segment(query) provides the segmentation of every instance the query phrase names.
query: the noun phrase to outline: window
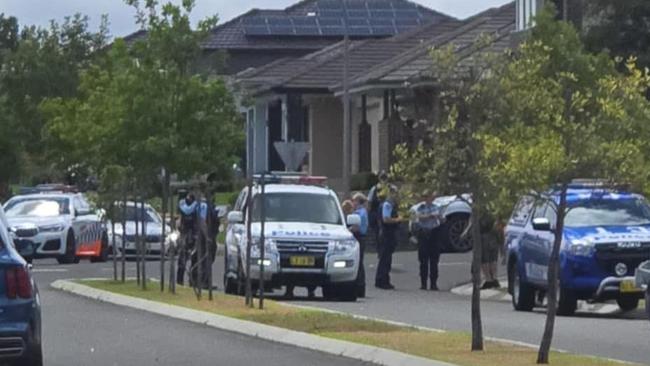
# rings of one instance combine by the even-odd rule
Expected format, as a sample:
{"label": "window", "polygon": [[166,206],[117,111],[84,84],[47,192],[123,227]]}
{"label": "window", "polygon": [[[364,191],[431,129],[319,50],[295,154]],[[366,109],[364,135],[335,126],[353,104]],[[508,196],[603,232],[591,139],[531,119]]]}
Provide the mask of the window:
{"label": "window", "polygon": [[530,196],[523,196],[519,201],[515,207],[512,216],[510,220],[510,224],[513,225],[521,226],[525,225],[528,220],[531,211],[534,203],[534,198]]}
{"label": "window", "polygon": [[534,18],[537,14],[538,9],[543,2],[540,0],[516,0],[517,30],[520,31],[525,30],[529,28],[534,25]]}
{"label": "window", "polygon": [[541,218],[545,218],[546,216],[547,206],[546,202],[542,201],[538,201],[535,206],[535,209],[533,217],[534,219]]}
{"label": "window", "polygon": [[650,208],[645,200],[639,199],[604,199],[594,200],[586,200],[574,202],[569,205],[569,210],[565,219],[565,226],[570,227],[586,227],[609,226],[627,226],[646,225],[650,224]]}
{"label": "window", "polygon": [[[338,201],[329,195],[298,193],[271,193],[265,195],[265,216],[267,221],[272,222],[302,222],[324,224],[340,225],[343,223],[339,207]],[[252,216],[254,222],[259,222],[261,217],[260,207],[262,195],[258,195],[254,197]]]}
{"label": "window", "polygon": [[69,201],[65,198],[29,198],[27,199],[16,199],[8,202],[5,208],[7,217],[27,216],[48,217],[52,217],[66,214],[70,214],[69,207]]}

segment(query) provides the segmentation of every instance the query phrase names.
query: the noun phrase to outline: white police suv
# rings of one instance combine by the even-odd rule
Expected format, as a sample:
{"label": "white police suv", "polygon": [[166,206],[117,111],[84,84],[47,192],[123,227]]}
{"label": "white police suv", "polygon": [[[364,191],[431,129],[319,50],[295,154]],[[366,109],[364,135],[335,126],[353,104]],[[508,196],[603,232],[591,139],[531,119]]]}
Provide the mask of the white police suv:
{"label": "white police suv", "polygon": [[[228,214],[228,224],[226,236],[226,247],[224,285],[226,292],[232,294],[241,294],[246,276],[250,276],[254,284],[260,280],[260,268],[264,266],[264,280],[270,289],[285,286],[309,286],[322,287],[324,298],[356,302],[358,289],[355,283],[359,269],[360,248],[359,244],[348,229],[348,225],[360,225],[360,217],[356,215],[344,216],[337,197],[332,190],[316,184],[323,183],[324,178],[303,176],[291,177],[274,176],[267,180],[264,196],[261,192],[261,186],[256,184],[252,192],[251,229],[252,233],[250,274],[246,272],[247,222],[249,216],[248,189],[244,188],[238,198],[233,211]],[[264,200],[265,242],[261,243],[262,200]],[[265,256],[261,258],[261,244],[265,249]]]}
{"label": "white police suv", "polygon": [[48,192],[22,195],[15,196],[5,203],[4,208],[10,229],[18,238],[15,242],[17,250],[26,260],[30,261],[35,258],[56,258],[60,264],[76,263],[82,258],[89,258],[94,262],[106,260],[108,253],[108,239],[105,227],[101,217],[91,206],[82,194],[61,192],[61,193]]}

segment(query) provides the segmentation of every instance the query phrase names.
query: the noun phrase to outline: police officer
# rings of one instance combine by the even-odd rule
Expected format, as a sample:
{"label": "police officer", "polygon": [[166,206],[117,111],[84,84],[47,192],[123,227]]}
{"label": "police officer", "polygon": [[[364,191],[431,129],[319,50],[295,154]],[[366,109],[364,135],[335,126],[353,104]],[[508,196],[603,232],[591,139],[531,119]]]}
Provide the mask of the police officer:
{"label": "police officer", "polygon": [[[196,204],[196,244],[191,251],[191,282],[193,286],[200,286],[207,289],[209,282],[209,267],[212,263],[210,249],[211,243],[209,229],[209,219],[211,215],[206,197],[202,196],[200,201]],[[201,269],[201,278],[198,277],[199,273],[199,265]]]}
{"label": "police officer", "polygon": [[396,187],[392,186],[388,187],[389,192],[387,198],[382,205],[381,214],[381,226],[378,247],[378,251],[379,261],[377,267],[375,282],[375,287],[387,290],[394,289],[394,287],[390,282],[390,272],[392,265],[392,256],[397,246],[397,236],[400,223],[404,221],[398,214],[398,191]]}
{"label": "police officer", "polygon": [[180,218],[180,223],[181,243],[178,255],[177,282],[179,285],[183,285],[187,262],[190,251],[194,249],[196,241],[198,237],[198,204],[196,201],[195,196],[191,193],[187,193],[184,198],[180,200],[178,207]]}
{"label": "police officer", "polygon": [[423,195],[424,201],[418,206],[416,214],[416,231],[418,239],[418,257],[420,264],[420,268],[421,290],[427,290],[427,280],[430,279],[430,290],[437,291],[438,270],[440,255],[440,245],[439,241],[440,235],[439,231],[442,222],[441,213],[441,208],[434,203],[437,194],[425,191]]}
{"label": "police officer", "polygon": [[382,205],[385,199],[385,192],[388,186],[388,176],[386,172],[382,170],[378,175],[378,183],[369,190],[368,195],[368,209],[369,226],[376,244],[379,242],[379,236],[381,229],[381,213]]}
{"label": "police officer", "polygon": [[356,214],[361,218],[361,223],[359,227],[353,227],[352,231],[360,246],[360,255],[359,270],[357,280],[357,296],[363,298],[365,297],[365,275],[364,258],[366,238],[369,227],[369,220],[366,205],[367,199],[362,193],[358,193],[353,196],[354,212]]}

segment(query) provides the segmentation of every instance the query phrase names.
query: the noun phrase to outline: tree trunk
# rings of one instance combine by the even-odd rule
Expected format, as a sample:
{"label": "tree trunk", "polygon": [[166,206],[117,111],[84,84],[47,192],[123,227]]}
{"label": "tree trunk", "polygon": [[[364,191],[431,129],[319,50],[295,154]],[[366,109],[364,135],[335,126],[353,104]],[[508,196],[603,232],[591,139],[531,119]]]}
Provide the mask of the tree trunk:
{"label": "tree trunk", "polygon": [[248,274],[250,273],[250,262],[252,235],[252,231],[251,227],[252,223],[252,202],[253,184],[250,178],[248,184],[247,204],[246,205],[247,209],[246,228],[247,234],[246,257],[246,264],[245,262],[246,269],[245,298],[245,302],[247,306],[253,307],[251,278]]}
{"label": "tree trunk", "polygon": [[478,208],[479,203],[475,200],[473,203],[472,218],[472,227],[473,253],[471,270],[472,278],[471,318],[472,326],[472,351],[484,351],[483,329],[482,325],[480,288],[481,282],[482,243],[480,229],[480,212]]}
{"label": "tree trunk", "polygon": [[139,198],[135,196],[134,202],[135,216],[134,214],[135,224],[135,243],[136,269],[136,280],[138,287],[141,285],[141,276],[140,257],[140,253],[141,243],[140,236],[141,226],[139,220],[138,208]]}
{"label": "tree trunk", "polygon": [[557,209],[554,243],[549,263],[548,272],[548,286],[547,297],[548,301],[547,316],[544,333],[542,339],[539,350],[537,364],[549,364],[549,356],[553,335],[558,302],[558,297],[557,299],[559,280],[559,254],[562,242],[563,234],[564,220],[567,204],[566,194],[567,195],[568,184],[563,183],[560,194],[560,202]]}
{"label": "tree trunk", "polygon": [[[170,264],[169,289],[172,294],[175,294],[176,278],[176,260],[175,256],[178,249],[178,238],[175,244],[174,242],[174,246],[171,251]],[[175,216],[174,199],[173,195],[170,195],[169,200],[171,222],[172,232],[177,232]]]}
{"label": "tree trunk", "polygon": [[116,208],[114,203],[111,203],[110,207],[111,221],[111,245],[113,257],[113,279],[116,283],[118,280],[118,275],[117,256],[117,252],[115,236],[115,228]]}
{"label": "tree trunk", "polygon": [[141,262],[142,268],[141,272],[142,278],[142,289],[145,290],[147,289],[146,263],[147,261],[147,241],[146,220],[145,201],[142,197],[141,204],[141,213],[140,211],[142,228],[141,231],[141,253],[142,257]]}
{"label": "tree trunk", "polygon": [[122,229],[121,258],[121,279],[122,283],[125,283],[126,277],[126,226],[127,204],[128,198],[125,190],[123,198],[122,217]]}
{"label": "tree trunk", "polygon": [[162,227],[160,249],[160,291],[164,293],[165,285],[165,269],[166,249],[165,245],[166,235],[166,222],[168,206],[168,196],[170,180],[169,174],[167,169],[163,169],[163,176],[162,199]]}
{"label": "tree trunk", "polygon": [[264,309],[264,271],[265,249],[265,220],[266,222],[265,213],[265,175],[266,174],[262,173],[262,181],[260,205],[261,226],[260,233],[260,261],[259,265],[260,267],[259,290],[260,294],[259,303],[259,309]]}

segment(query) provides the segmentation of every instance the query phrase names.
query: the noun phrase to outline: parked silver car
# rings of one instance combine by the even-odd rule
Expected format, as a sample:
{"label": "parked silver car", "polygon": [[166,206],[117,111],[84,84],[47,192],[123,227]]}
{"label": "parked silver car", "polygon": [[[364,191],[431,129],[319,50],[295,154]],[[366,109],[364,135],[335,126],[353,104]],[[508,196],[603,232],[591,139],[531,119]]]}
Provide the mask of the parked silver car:
{"label": "parked silver car", "polygon": [[[146,241],[146,255],[158,256],[160,255],[163,221],[161,217],[155,209],[148,204],[145,203],[144,212],[140,206],[136,209],[134,202],[129,201],[126,205],[126,209],[124,212],[124,205],[120,202],[114,204],[117,206],[115,222],[115,232],[112,232],[112,226],[110,222],[107,225],[109,232],[109,246],[112,251],[113,236],[115,236],[116,252],[120,256],[122,253],[122,243],[124,243],[126,257],[131,256],[136,254],[136,232],[141,233],[142,229],[142,225],[141,221],[143,217],[145,221]],[[171,234],[171,228],[166,224],[165,231],[168,235]],[[136,217],[139,223],[136,226]],[[126,225],[123,228],[123,221]]]}
{"label": "parked silver car", "polygon": [[[463,195],[462,197],[456,196],[445,196],[436,198],[434,203],[442,208],[442,215],[445,219],[442,226],[443,236],[442,235],[443,243],[442,253],[461,253],[470,251],[472,248],[472,243],[469,237],[462,237],[463,232],[466,230],[470,220],[472,208],[470,204],[471,200],[470,195]],[[419,207],[424,202],[420,202],[410,208],[411,219],[409,223],[410,232],[412,233],[411,229],[416,222],[415,215]]]}

